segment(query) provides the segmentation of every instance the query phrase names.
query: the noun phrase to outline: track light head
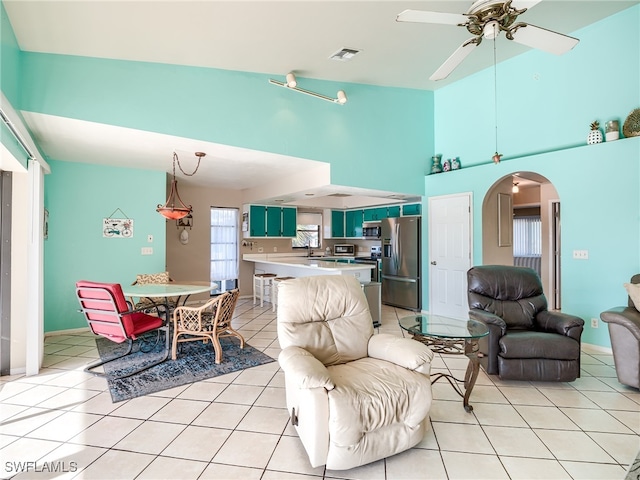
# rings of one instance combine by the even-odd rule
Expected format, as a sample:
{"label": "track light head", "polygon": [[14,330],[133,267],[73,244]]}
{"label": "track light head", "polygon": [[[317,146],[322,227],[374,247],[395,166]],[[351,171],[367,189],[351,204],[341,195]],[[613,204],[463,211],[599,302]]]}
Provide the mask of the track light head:
{"label": "track light head", "polygon": [[346,102],[347,104],[347,98],[346,94],[343,90],[339,90],[337,93],[337,97],[336,102],[342,105],[344,105]]}
{"label": "track light head", "polygon": [[297,81],[295,75],[291,72],[286,75],[286,86],[290,88],[295,88],[297,85]]}

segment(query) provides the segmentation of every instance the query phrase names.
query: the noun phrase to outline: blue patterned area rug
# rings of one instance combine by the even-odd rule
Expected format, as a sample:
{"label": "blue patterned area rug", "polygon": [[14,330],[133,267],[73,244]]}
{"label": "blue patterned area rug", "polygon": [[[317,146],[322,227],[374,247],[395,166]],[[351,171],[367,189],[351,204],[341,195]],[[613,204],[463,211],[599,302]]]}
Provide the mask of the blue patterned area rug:
{"label": "blue patterned area rug", "polygon": [[[108,379],[108,385],[114,403],[214,377],[275,361],[274,359],[245,343],[245,347],[241,350],[239,340],[232,337],[220,339],[222,347],[222,360],[220,364],[215,364],[215,354],[210,342],[205,344],[199,340],[180,344],[176,361],[170,358],[158,365],[129,377],[118,379]],[[147,353],[139,351],[139,339],[134,346],[134,352],[123,358],[104,365],[105,373],[120,375],[161,358],[165,341],[159,341],[152,350]],[[111,358],[126,352],[126,344],[117,344],[99,336],[96,342],[101,359]]]}

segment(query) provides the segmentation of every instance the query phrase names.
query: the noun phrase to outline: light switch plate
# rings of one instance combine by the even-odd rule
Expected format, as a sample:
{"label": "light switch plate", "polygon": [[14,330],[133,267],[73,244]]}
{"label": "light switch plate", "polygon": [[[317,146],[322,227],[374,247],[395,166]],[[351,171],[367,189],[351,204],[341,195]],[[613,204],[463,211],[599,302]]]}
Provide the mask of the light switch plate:
{"label": "light switch plate", "polygon": [[153,253],[153,248],[151,247],[142,247],[141,250],[141,254],[144,255],[152,255]]}

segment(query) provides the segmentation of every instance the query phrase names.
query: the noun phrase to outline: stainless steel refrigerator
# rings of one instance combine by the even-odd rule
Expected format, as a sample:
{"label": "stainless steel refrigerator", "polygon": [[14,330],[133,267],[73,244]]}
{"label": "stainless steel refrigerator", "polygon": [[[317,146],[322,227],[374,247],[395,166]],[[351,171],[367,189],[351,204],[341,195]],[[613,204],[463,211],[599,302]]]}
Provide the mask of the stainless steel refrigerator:
{"label": "stainless steel refrigerator", "polygon": [[421,281],[420,277],[421,261],[420,249],[421,243],[421,217],[400,217],[381,220],[382,260],[382,303],[417,311],[421,310]]}

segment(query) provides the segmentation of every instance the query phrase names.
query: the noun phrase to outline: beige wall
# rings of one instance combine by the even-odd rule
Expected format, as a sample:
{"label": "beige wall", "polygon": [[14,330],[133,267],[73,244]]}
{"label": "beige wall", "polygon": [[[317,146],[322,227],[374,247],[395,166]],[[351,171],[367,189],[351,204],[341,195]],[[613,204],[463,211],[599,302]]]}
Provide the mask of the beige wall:
{"label": "beige wall", "polygon": [[[238,208],[240,221],[242,206],[241,191],[195,187],[179,184],[180,195],[184,202],[193,206],[193,229],[187,229],[189,236],[189,241],[187,245],[180,244],[179,235],[181,229],[177,229],[175,221],[167,220],[166,251],[166,267],[172,279],[176,281],[208,281],[210,277],[210,207]],[[241,268],[240,272],[239,283],[242,295],[251,293],[251,280],[245,280],[246,272]],[[201,294],[200,299],[206,298],[206,294]],[[197,295],[191,299],[198,299]]]}

